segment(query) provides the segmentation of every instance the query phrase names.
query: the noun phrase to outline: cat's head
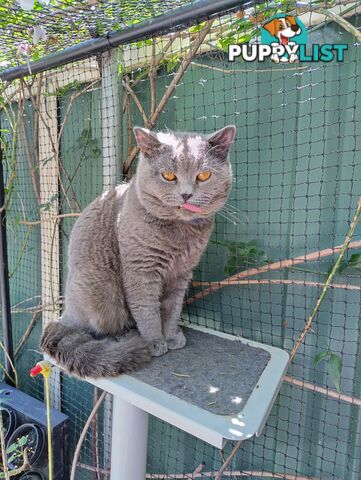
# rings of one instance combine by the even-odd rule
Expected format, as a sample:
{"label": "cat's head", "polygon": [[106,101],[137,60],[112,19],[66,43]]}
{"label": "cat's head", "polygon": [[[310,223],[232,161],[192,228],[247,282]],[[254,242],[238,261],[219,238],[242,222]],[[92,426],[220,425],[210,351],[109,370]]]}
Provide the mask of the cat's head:
{"label": "cat's head", "polygon": [[155,133],[141,127],[135,127],[134,131],[137,143],[140,149],[140,159],[137,170],[136,179],[136,185],[138,197],[145,208],[156,217],[166,219],[179,219],[185,221],[212,216],[216,212],[226,203],[232,181],[231,167],[228,158],[229,149],[234,140],[236,130],[235,126],[228,126],[210,135],[195,133],[184,133],[169,131]]}

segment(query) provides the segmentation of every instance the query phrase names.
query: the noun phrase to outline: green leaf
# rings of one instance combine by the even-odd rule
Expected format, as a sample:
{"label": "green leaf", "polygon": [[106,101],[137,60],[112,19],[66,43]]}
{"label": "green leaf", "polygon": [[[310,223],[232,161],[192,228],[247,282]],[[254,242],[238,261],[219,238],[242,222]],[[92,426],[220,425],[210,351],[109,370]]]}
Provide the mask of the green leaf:
{"label": "green leaf", "polygon": [[38,50],[35,50],[33,54],[33,58],[32,59],[33,61],[37,61],[38,60],[40,55]]}
{"label": "green leaf", "polygon": [[[340,264],[336,272],[337,274],[341,274],[343,273],[347,274],[349,269],[352,269],[361,270],[361,253],[356,253],[352,254],[349,260],[343,260]],[[333,268],[334,264],[332,264],[328,270],[327,275],[329,275],[329,274]]]}
{"label": "green leaf", "polygon": [[8,463],[10,463],[14,461],[18,456],[18,455],[16,452],[15,454],[11,455],[9,459],[8,457]]}
{"label": "green leaf", "polygon": [[330,376],[332,381],[336,387],[337,391],[340,391],[341,369],[342,371],[342,359],[337,355],[333,353],[331,353],[329,358],[328,365],[328,372]]}
{"label": "green leaf", "polygon": [[12,443],[7,449],[8,450],[6,450],[8,454],[13,452],[17,450],[18,447],[16,443]]}
{"label": "green leaf", "polygon": [[123,64],[120,62],[118,63],[117,64],[117,73],[118,75],[122,75],[124,70]]}
{"label": "green leaf", "polygon": [[192,33],[202,31],[206,24],[206,22],[203,22],[198,25],[192,26],[193,27],[189,28],[189,32]]}
{"label": "green leaf", "polygon": [[330,352],[328,351],[322,351],[324,352],[319,352],[316,356],[314,360],[314,363],[316,366],[321,362],[330,356]]}
{"label": "green leaf", "polygon": [[361,269],[361,254],[352,254],[348,263],[349,268],[350,267],[353,268]]}
{"label": "green leaf", "polygon": [[233,256],[231,257],[230,257],[227,263],[224,268],[224,275],[227,276],[231,275],[237,272],[238,268],[237,256]]}
{"label": "green leaf", "polygon": [[249,242],[223,242],[211,240],[212,243],[226,248],[228,252],[228,256],[226,264],[224,268],[224,275],[227,276],[231,275],[236,272],[244,270],[253,266],[257,267],[268,263],[271,261],[266,252],[258,248],[256,242],[253,240]]}
{"label": "green leaf", "polygon": [[243,44],[249,42],[251,40],[252,36],[251,34],[243,34],[245,35],[237,36],[236,39],[236,43],[239,44]]}
{"label": "green leaf", "polygon": [[21,447],[26,445],[28,438],[28,436],[26,435],[17,440],[19,446]]}
{"label": "green leaf", "polygon": [[245,248],[246,244],[242,242],[241,242],[237,244],[232,244],[226,245],[226,246],[230,252],[230,253],[235,254],[237,254],[239,250],[243,250]]}

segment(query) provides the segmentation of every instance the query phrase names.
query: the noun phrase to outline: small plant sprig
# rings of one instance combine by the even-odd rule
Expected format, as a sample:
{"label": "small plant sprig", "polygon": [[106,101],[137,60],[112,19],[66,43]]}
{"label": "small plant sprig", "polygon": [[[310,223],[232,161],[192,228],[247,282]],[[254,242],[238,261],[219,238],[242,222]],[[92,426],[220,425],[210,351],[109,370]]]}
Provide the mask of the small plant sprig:
{"label": "small plant sprig", "polygon": [[316,356],[314,360],[315,366],[319,365],[322,361],[327,362],[327,370],[330,377],[338,392],[340,392],[340,386],[342,366],[342,359],[328,348],[327,350],[319,352]]}
{"label": "small plant sprig", "polygon": [[[19,438],[6,449],[6,453],[11,455],[7,460],[8,463],[11,463],[20,458],[23,457],[26,444],[27,444],[28,439],[28,435],[26,435]],[[26,449],[28,454],[32,452],[28,449]]]}
{"label": "small plant sprig", "polygon": [[243,242],[240,241],[236,242],[221,241],[211,240],[211,243],[224,247],[227,251],[228,254],[226,263],[224,267],[224,275],[227,277],[245,269],[249,268],[253,266],[258,267],[271,262],[271,260],[265,251],[264,251],[258,247],[255,241]]}
{"label": "small plant sprig", "polygon": [[[3,401],[0,397],[0,440],[2,463],[2,472],[0,472],[0,479],[3,478],[6,480],[10,480],[11,477],[16,476],[25,471],[30,469],[30,466],[28,458],[28,452],[25,446],[27,441],[27,436],[22,437],[18,439],[16,443],[12,444],[6,449],[5,438],[5,432],[3,418],[3,413],[4,409],[2,406]],[[22,466],[18,468],[13,470],[9,470],[8,463],[19,457],[22,457]],[[13,453],[8,460],[7,456],[8,453]]]}

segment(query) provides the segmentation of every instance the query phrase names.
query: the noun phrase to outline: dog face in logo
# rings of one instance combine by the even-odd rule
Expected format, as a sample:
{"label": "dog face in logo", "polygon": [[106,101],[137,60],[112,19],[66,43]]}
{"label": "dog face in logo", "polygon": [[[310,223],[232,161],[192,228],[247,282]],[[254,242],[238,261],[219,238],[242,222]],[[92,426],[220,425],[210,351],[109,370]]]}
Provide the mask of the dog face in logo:
{"label": "dog face in logo", "polygon": [[287,45],[290,39],[300,34],[301,33],[301,29],[296,20],[295,16],[287,16],[284,18],[276,18],[266,23],[263,27],[265,29],[273,36],[276,37],[281,45]]}

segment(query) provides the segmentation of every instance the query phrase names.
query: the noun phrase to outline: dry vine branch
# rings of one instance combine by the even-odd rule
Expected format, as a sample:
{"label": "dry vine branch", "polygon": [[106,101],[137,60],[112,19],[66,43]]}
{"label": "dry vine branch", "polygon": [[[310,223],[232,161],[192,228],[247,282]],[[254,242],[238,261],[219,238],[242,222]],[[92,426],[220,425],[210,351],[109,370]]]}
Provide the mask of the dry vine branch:
{"label": "dry vine branch", "polygon": [[78,97],[91,90],[98,82],[98,80],[95,80],[82,89],[75,93],[71,95],[70,100],[67,107],[58,135],[57,141],[59,145],[67,120],[68,116],[73,105],[75,101]]}
{"label": "dry vine branch", "polygon": [[190,50],[182,62],[177,72],[162,98],[159,103],[154,113],[149,120],[149,128],[154,127],[155,123],[175,89],[178,84],[183,77],[190,63],[198,51],[204,40],[207,35],[208,35],[211,28],[214,20],[209,20],[200,32],[198,36],[191,46]]}
{"label": "dry vine branch", "polygon": [[[248,477],[250,476],[280,480],[320,480],[319,478],[313,477],[306,477],[302,475],[296,475],[284,473],[275,473],[271,472],[250,470],[238,471],[224,471],[222,476],[231,478],[234,477]],[[146,474],[145,479],[169,480],[173,479],[186,480],[192,480],[200,478],[213,478],[217,472],[208,471],[210,472],[191,473],[185,474]],[[97,468],[80,462],[77,467],[90,471],[95,472]],[[104,475],[110,475],[110,470],[100,469],[100,473]]]}
{"label": "dry vine branch", "polygon": [[150,117],[154,114],[156,106],[156,85],[155,81],[156,75],[156,64],[155,66],[156,58],[156,40],[154,37],[152,40],[152,58],[151,63],[149,68],[149,72],[148,77],[149,75],[150,91],[151,102],[150,113]]}
{"label": "dry vine branch", "polygon": [[47,217],[41,220],[33,221],[23,220],[19,221],[19,224],[29,226],[33,226],[38,225],[49,222],[58,221],[64,218],[75,218],[79,217],[82,213],[68,213],[64,214],[61,214],[54,216]]}
{"label": "dry vine branch", "polygon": [[123,81],[123,85],[124,87],[132,98],[142,116],[144,124],[147,124],[148,120],[147,116],[143,107],[139,99],[129,84],[129,80],[127,76],[126,75]]}
{"label": "dry vine branch", "polygon": [[219,470],[216,474],[215,476],[215,480],[220,480],[229,465],[237,452],[241,446],[243,442],[243,440],[238,440],[240,441],[237,441],[231,452],[224,462]]}
{"label": "dry vine branch", "polygon": [[[167,52],[174,42],[180,36],[181,32],[178,32],[174,34],[170,34],[172,35],[165,46],[162,50],[162,52],[158,54],[155,60],[154,64],[156,68],[157,68],[165,57]],[[140,81],[144,79],[143,75],[139,75],[135,80],[130,80],[131,83],[131,87],[134,88]],[[125,102],[123,102],[122,112],[124,113],[125,111]]]}
{"label": "dry vine branch", "polygon": [[162,50],[162,51],[156,58],[154,63],[155,67],[158,67],[164,58],[169,49],[172,45],[176,39],[178,39],[181,33],[182,32],[176,32],[178,33],[171,34],[171,38],[170,38],[165,46]]}
{"label": "dry vine branch", "polygon": [[130,100],[129,95],[125,95],[124,98],[126,100],[125,109],[126,116],[127,132],[127,151],[128,151],[132,148],[133,134],[133,121],[131,113],[130,102]]}
{"label": "dry vine branch", "polygon": [[[47,131],[49,140],[50,141],[54,157],[58,163],[59,156],[59,152],[58,145],[54,143],[53,136],[50,128],[48,124],[41,111],[40,102],[36,102],[34,98],[32,92],[31,87],[24,79],[23,82],[26,87],[28,91],[30,100],[31,100],[34,110],[37,114],[39,118],[42,122],[42,124]],[[59,179],[60,187],[63,192],[64,196],[66,199],[70,209],[71,205],[66,193],[60,174],[59,175]],[[46,112],[48,116],[48,112],[46,111]]]}
{"label": "dry vine branch", "polygon": [[0,340],[0,347],[3,351],[9,363],[14,374],[15,386],[17,389],[18,387],[18,376],[17,371],[14,365],[14,363],[4,345]]}
{"label": "dry vine branch", "polygon": [[34,167],[32,161],[29,143],[27,135],[26,129],[23,118],[22,116],[21,126],[23,131],[23,135],[25,146],[26,155],[31,176],[32,180],[33,188],[37,203],[39,206],[41,203],[39,189]]}
{"label": "dry vine branch", "polygon": [[[17,142],[20,137],[20,127],[21,109],[19,108],[16,116],[14,112],[10,103],[5,104],[4,102],[1,102],[1,106],[5,113],[7,121],[9,122],[12,132],[11,149],[11,153],[10,164],[8,165],[9,169],[6,187],[7,187],[7,194],[4,200],[4,205],[0,205],[0,213],[7,209],[11,202],[11,188],[17,177],[16,170],[16,165],[18,162],[20,155],[20,148],[16,149]],[[3,150],[4,154],[7,150],[2,143],[2,138],[0,136],[0,146]],[[5,161],[7,160],[7,156],[5,153]],[[2,93],[6,95],[6,91]]]}
{"label": "dry vine branch", "polygon": [[316,385],[302,380],[299,380],[289,375],[287,375],[282,379],[286,382],[304,389],[310,390],[324,395],[335,399],[341,401],[357,406],[361,407],[361,399],[356,397],[351,396],[344,394],[322,387]]}
{"label": "dry vine branch", "polygon": [[[284,473],[276,473],[264,471],[260,471],[252,470],[246,471],[236,470],[234,471],[224,471],[222,474],[223,477],[258,477],[271,479],[286,480],[322,480],[318,477],[308,477],[301,475],[296,474],[296,475]],[[210,472],[202,472],[194,474],[193,473],[185,474],[146,474],[146,479],[153,479],[168,480],[172,479],[187,480],[192,480],[200,478],[216,479],[217,472],[208,471]]]}
{"label": "dry vine branch", "polygon": [[[60,139],[58,134],[57,136],[56,143],[54,142],[52,132],[48,123],[44,117],[41,111],[40,104],[38,105],[34,99],[32,94],[31,87],[24,80],[24,83],[28,90],[30,99],[32,103],[34,110],[38,113],[39,117],[42,121],[43,126],[47,130],[48,136],[50,142],[54,157],[56,161],[60,168],[59,169],[58,179],[60,187],[70,209],[73,210],[71,203],[69,199],[61,177],[61,169],[65,176],[69,185],[72,195],[73,199],[78,210],[80,210],[80,206],[76,197],[70,177],[62,162],[59,154],[60,150]],[[48,114],[47,110],[46,112],[47,116]]]}
{"label": "dry vine branch", "polygon": [[14,352],[14,358],[16,358],[20,352],[23,346],[29,337],[35,326],[37,321],[40,317],[40,311],[35,311],[32,316],[31,320],[26,330],[19,341],[17,346]]}
{"label": "dry vine branch", "polygon": [[301,6],[303,7],[298,6],[298,9],[304,10],[320,14],[332,20],[339,25],[345,30],[355,37],[358,42],[361,42],[361,32],[349,22],[344,18],[340,15],[326,8],[315,7],[309,6]]}
{"label": "dry vine branch", "polygon": [[[36,163],[39,167],[39,161],[40,157],[39,153],[39,115],[37,111],[34,111],[34,129],[33,134],[34,152],[36,156]],[[38,109],[40,108],[42,84],[43,84],[43,73],[42,71],[39,75],[35,101],[36,106],[37,105]]]}
{"label": "dry vine branch", "polygon": [[[237,281],[241,279],[271,271],[279,270],[301,264],[305,263],[307,261],[315,261],[335,254],[340,252],[342,248],[342,245],[337,246],[314,252],[293,258],[279,261],[259,267],[246,270],[233,275],[225,280],[217,282],[213,282],[209,288],[205,289],[191,297],[185,300],[185,304],[190,304],[199,299],[203,298],[227,285],[231,282]],[[361,248],[361,241],[355,241],[348,244],[348,249],[357,249]]]}
{"label": "dry vine branch", "polygon": [[[200,68],[204,68],[209,69],[230,75],[240,73],[263,73],[274,72],[275,70],[274,68],[264,69],[235,69],[229,70],[205,64],[203,64],[196,62],[191,62],[191,65],[193,65]],[[284,67],[282,68],[282,72],[286,71],[303,70],[309,69],[309,66],[297,66],[293,67]]]}
{"label": "dry vine branch", "polygon": [[83,463],[78,463],[78,468],[84,469],[93,472],[98,472],[105,476],[109,476],[110,474],[110,470],[108,470],[101,468],[98,469],[95,467],[94,466]]}
{"label": "dry vine branch", "polygon": [[[214,20],[209,20],[200,32],[198,38],[193,43],[189,51],[181,63],[172,81],[167,88],[167,89],[160,101],[154,112],[147,121],[144,126],[147,128],[153,128],[159,116],[181,79],[182,79],[187,68],[199,49],[210,30]],[[128,157],[125,161],[123,167],[123,171],[124,175],[128,175],[132,163],[140,149],[136,146],[130,150]]]}
{"label": "dry vine branch", "polygon": [[80,436],[75,450],[71,469],[70,480],[75,480],[75,475],[78,461],[82,445],[88,430],[92,422],[94,417],[98,411],[107,393],[104,390],[96,403],[93,408],[84,426]]}
{"label": "dry vine branch", "polygon": [[[100,473],[100,468],[99,445],[99,427],[98,422],[99,420],[97,412],[94,416],[92,423],[92,441],[93,455],[96,467],[95,472],[94,471],[96,480],[101,480]],[[98,389],[94,385],[93,392],[93,408],[94,408],[99,398],[98,393]]]}
{"label": "dry vine branch", "polygon": [[301,333],[294,346],[291,351],[290,356],[289,363],[291,363],[308,332],[309,332],[312,326],[313,321],[329,289],[333,279],[338,270],[341,263],[347,251],[356,228],[359,222],[361,214],[361,196],[358,201],[357,208],[349,227],[348,231],[345,238],[340,250],[339,255],[332,269],[327,278],[322,291]]}
{"label": "dry vine branch", "polygon": [[[22,128],[25,147],[25,151],[29,169],[30,171],[33,187],[34,192],[38,206],[41,204],[40,193],[38,182],[36,176],[29,144],[24,118],[24,107],[25,97],[23,81],[22,79],[20,82],[21,93],[21,97],[19,99],[18,104],[19,108],[21,107],[23,113],[20,118],[21,128]],[[19,140],[21,137],[19,134]]]}
{"label": "dry vine branch", "polygon": [[[238,280],[230,281],[226,284],[231,286],[234,285],[262,285],[277,284],[294,285],[316,287],[324,286],[324,282],[320,282],[297,280],[275,279],[262,279],[260,280]],[[361,285],[335,284],[331,283],[330,288],[333,288],[346,290],[361,291]],[[196,287],[199,286],[209,286],[213,285],[213,282],[192,281],[192,286]]]}

